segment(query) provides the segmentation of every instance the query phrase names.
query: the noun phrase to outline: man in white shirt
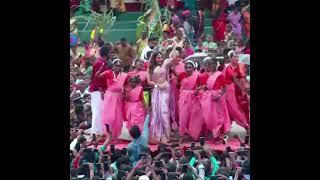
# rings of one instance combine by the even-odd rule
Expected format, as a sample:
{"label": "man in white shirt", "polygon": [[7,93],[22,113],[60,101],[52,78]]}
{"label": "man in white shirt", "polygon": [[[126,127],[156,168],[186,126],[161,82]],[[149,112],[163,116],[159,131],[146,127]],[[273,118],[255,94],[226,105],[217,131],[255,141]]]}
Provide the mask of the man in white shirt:
{"label": "man in white shirt", "polygon": [[145,61],[147,61],[150,59],[147,59],[147,52],[148,52],[154,49],[154,46],[155,48],[158,44],[158,38],[156,37],[152,37],[148,39],[148,44],[146,46],[142,51],[140,58],[141,59]]}

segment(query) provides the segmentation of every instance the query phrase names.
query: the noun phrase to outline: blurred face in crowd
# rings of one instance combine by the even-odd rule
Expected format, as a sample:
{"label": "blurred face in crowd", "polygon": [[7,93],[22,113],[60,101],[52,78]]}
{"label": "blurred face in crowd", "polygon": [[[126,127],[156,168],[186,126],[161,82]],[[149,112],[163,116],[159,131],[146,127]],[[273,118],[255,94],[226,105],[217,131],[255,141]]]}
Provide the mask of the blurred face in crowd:
{"label": "blurred face in crowd", "polygon": [[176,37],[179,39],[183,38],[182,37],[182,33],[179,29],[176,33]]}
{"label": "blurred face in crowd", "polygon": [[125,47],[127,43],[125,39],[122,39],[120,43],[121,45],[121,46]]}
{"label": "blurred face in crowd", "polygon": [[113,70],[116,72],[120,72],[122,69],[122,65],[120,61],[119,61],[115,63],[113,67]]}
{"label": "blurred face in crowd", "polygon": [[147,32],[142,32],[141,37],[143,38],[141,39],[146,39],[147,37]]}
{"label": "blurred face in crowd", "polygon": [[163,62],[163,58],[162,54],[159,53],[156,57],[156,61],[157,65],[162,65],[164,61]]}
{"label": "blurred face in crowd", "polygon": [[204,64],[204,68],[206,72],[212,72],[213,68],[212,64],[212,60],[206,60]]}
{"label": "blurred face in crowd", "polygon": [[190,48],[190,43],[188,41],[184,41],[183,46],[185,49]]}
{"label": "blurred face in crowd", "polygon": [[203,44],[203,43],[202,39],[199,39],[198,42],[198,46],[202,46]]}
{"label": "blurred face in crowd", "polygon": [[149,46],[151,49],[155,49],[153,48],[156,47],[158,44],[158,40],[154,40],[149,42]]}
{"label": "blurred face in crowd", "polygon": [[90,82],[90,77],[89,76],[85,76],[84,79],[85,86],[89,86]]}
{"label": "blurred face in crowd", "polygon": [[86,84],[83,80],[82,82],[78,83],[78,87],[80,91],[84,91],[86,88]]}
{"label": "blurred face in crowd", "polygon": [[185,72],[189,75],[191,75],[192,74],[194,70],[194,66],[189,62],[190,63],[186,63],[185,66]]}
{"label": "blurred face in crowd", "polygon": [[134,78],[131,78],[129,82],[129,84],[131,88],[135,88],[136,87],[138,83],[137,82]]}
{"label": "blurred face in crowd", "polygon": [[213,41],[213,37],[210,35],[208,35],[207,40],[207,42],[212,42]]}
{"label": "blurred face in crowd", "polygon": [[139,70],[143,70],[143,61],[139,60],[138,59],[135,63],[135,69]]}
{"label": "blurred face in crowd", "polygon": [[231,55],[231,63],[233,66],[237,66],[238,64],[238,58],[239,58],[238,54],[234,53]]}
{"label": "blurred face in crowd", "polygon": [[74,84],[75,83],[75,79],[74,76],[70,75],[70,84]]}

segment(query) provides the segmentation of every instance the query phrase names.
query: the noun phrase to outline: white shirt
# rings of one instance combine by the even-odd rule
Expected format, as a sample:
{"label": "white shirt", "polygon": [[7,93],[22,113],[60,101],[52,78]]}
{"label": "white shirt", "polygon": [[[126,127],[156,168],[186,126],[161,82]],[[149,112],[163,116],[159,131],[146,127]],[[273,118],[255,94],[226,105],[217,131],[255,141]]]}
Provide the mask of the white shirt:
{"label": "white shirt", "polygon": [[76,138],[71,142],[70,146],[70,150],[75,150],[75,146],[77,142],[77,138]]}
{"label": "white shirt", "polygon": [[235,4],[235,2],[239,1],[237,0],[228,0],[228,4],[230,5]]}
{"label": "white shirt", "polygon": [[141,54],[140,59],[145,60],[143,61],[147,61],[150,60],[145,58],[145,57],[147,53],[147,52],[153,50],[149,47],[148,43],[143,50]]}
{"label": "white shirt", "polygon": [[82,92],[80,90],[75,91],[80,94],[83,99],[83,96],[86,94],[90,94],[88,90],[87,89],[83,92],[85,93],[80,93]]}

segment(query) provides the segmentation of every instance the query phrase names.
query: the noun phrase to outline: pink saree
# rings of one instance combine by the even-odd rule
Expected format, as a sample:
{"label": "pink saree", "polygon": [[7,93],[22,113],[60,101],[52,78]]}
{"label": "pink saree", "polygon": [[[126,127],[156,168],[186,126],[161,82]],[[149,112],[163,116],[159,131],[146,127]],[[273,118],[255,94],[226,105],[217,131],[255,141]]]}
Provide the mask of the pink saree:
{"label": "pink saree", "polygon": [[197,72],[193,72],[191,75],[185,78],[181,81],[181,87],[179,99],[178,103],[179,111],[179,134],[182,136],[187,133],[195,140],[197,140],[198,139],[202,129],[203,121],[200,104],[198,97],[194,95],[199,75]]}
{"label": "pink saree", "polygon": [[138,86],[133,89],[131,89],[128,93],[128,98],[126,102],[125,103],[126,120],[128,121],[127,126],[128,130],[129,130],[135,125],[137,125],[142,133],[143,127],[143,126],[146,114],[145,109],[140,96],[143,90],[142,86]]}
{"label": "pink saree", "polygon": [[[235,84],[233,82],[229,84],[226,84],[226,91],[225,96],[227,104],[229,114],[232,121],[236,121],[237,124],[245,128],[248,128],[248,125],[245,114],[241,110],[237,101],[236,96],[235,88]],[[227,64],[222,71],[222,73],[226,78],[226,69],[231,65]]]}
{"label": "pink saree", "polygon": [[176,120],[174,121],[178,124],[179,119],[178,106],[179,97],[180,91],[177,87],[177,79],[180,74],[184,72],[185,69],[184,68],[185,64],[180,61],[174,68],[175,72],[177,76],[173,76],[170,83],[171,87],[170,98],[170,113],[172,120]]}
{"label": "pink saree", "polygon": [[103,107],[103,111],[102,118],[104,123],[109,125],[112,130],[112,137],[116,139],[118,138],[121,133],[124,117],[124,100],[122,92],[123,92],[123,85],[126,78],[127,73],[120,73],[118,77],[112,77],[114,78],[107,77],[107,84],[108,86],[104,96]]}
{"label": "pink saree", "polygon": [[[222,89],[214,90],[213,91],[213,87],[217,79],[222,74],[219,70],[212,75],[208,78],[206,88],[207,86],[207,90],[201,94],[201,105],[202,113],[207,129],[209,129],[213,134],[214,138],[218,137],[221,133],[221,128],[223,132],[224,133],[229,132],[231,127],[230,121],[226,100],[224,96],[220,96]],[[212,99],[219,96],[221,97],[217,100]]]}

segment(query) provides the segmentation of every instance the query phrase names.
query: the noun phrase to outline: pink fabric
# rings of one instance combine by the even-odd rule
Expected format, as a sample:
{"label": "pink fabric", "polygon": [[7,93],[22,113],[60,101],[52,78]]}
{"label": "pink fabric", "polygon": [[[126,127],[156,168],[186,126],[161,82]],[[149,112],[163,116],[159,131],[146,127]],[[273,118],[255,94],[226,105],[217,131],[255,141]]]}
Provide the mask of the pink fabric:
{"label": "pink fabric", "polygon": [[138,76],[137,75],[140,77],[141,81],[141,85],[144,86],[146,83],[147,72],[145,71],[138,71],[135,70],[128,72],[128,79],[134,76]]}
{"label": "pink fabric", "polygon": [[[227,104],[224,96],[220,96],[221,92],[221,89],[217,90],[213,90],[213,87],[216,80],[222,73],[218,71],[212,75],[208,78],[207,83],[207,88],[208,90],[201,94],[201,105],[203,117],[205,122],[208,129],[212,131],[214,138],[219,137],[221,128],[222,128],[223,132],[229,132],[231,127],[230,122],[229,114],[228,113]],[[213,97],[215,97],[219,96],[221,97],[217,100],[213,100]]]}
{"label": "pink fabric", "polygon": [[195,140],[197,140],[198,139],[202,128],[203,120],[201,113],[200,103],[197,96],[194,95],[194,92],[199,74],[197,72],[193,72],[193,74],[185,78],[181,81],[181,87],[178,105],[179,109],[179,133],[181,136],[187,133]]}
{"label": "pink fabric", "polygon": [[133,89],[131,89],[128,93],[128,99],[125,104],[126,120],[128,121],[127,126],[128,129],[130,130],[132,126],[137,125],[141,131],[143,130],[143,126],[146,114],[144,106],[140,98],[141,92],[143,90],[142,86],[138,86]]}
{"label": "pink fabric", "polygon": [[[235,89],[235,85],[233,82],[230,84],[226,84],[226,91],[225,96],[227,104],[229,114],[230,118],[232,121],[236,121],[237,124],[245,128],[248,128],[248,123],[247,123],[245,114],[241,110],[237,101],[236,96]],[[222,73],[226,78],[226,68],[230,66],[229,64],[227,65],[226,65],[222,71]]]}
{"label": "pink fabric", "polygon": [[102,118],[104,123],[109,125],[112,130],[112,137],[116,139],[118,138],[121,133],[124,117],[124,100],[122,92],[123,85],[127,74],[123,73],[122,73],[117,77],[119,78],[107,79],[107,83],[108,85],[107,90],[105,93],[103,105],[103,111]]}
{"label": "pink fabric", "polygon": [[171,81],[171,98],[170,96],[172,106],[170,106],[171,113],[171,117],[178,123],[179,121],[178,104],[180,91],[177,87],[177,80],[179,75],[185,71],[184,66],[185,68],[185,64],[180,61],[174,68],[175,68],[175,70],[177,77],[175,75]]}
{"label": "pink fabric", "polygon": [[194,51],[192,47],[184,49],[184,56],[185,58],[189,56],[194,54]]}

